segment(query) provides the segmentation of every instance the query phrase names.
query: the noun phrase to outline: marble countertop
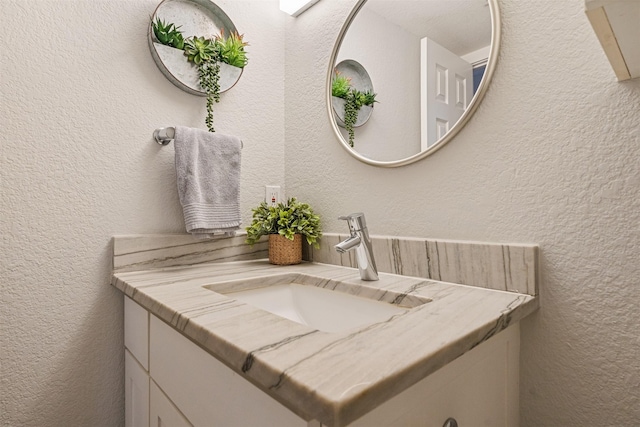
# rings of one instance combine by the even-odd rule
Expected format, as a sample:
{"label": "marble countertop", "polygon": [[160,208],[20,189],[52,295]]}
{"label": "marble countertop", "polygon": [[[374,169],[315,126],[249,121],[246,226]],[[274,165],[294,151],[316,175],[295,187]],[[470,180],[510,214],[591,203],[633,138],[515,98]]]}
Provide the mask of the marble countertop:
{"label": "marble countertop", "polygon": [[[357,269],[326,264],[306,263],[287,267],[270,265],[266,260],[254,260],[114,273],[111,284],[301,417],[307,420],[315,419],[328,426],[341,427],[355,420],[538,308],[538,299],[530,295],[467,286],[426,279],[381,273],[379,282],[361,282]],[[363,292],[379,295],[382,300],[394,293],[413,295],[432,300],[385,321],[341,333],[325,333],[244,304],[209,289],[205,286],[260,277],[279,275],[285,273],[318,277],[317,287],[336,282],[365,287]]]}

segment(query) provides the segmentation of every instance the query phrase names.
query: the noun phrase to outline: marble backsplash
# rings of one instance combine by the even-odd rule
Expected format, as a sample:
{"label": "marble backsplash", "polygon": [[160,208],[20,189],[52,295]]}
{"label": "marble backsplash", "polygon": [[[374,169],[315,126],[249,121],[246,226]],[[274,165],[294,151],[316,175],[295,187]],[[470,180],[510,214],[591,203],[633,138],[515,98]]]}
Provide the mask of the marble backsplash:
{"label": "marble backsplash", "polygon": [[[383,272],[431,279],[491,289],[534,295],[538,295],[538,246],[530,244],[505,244],[398,237],[372,236],[373,250],[378,270]],[[244,243],[245,236],[207,240],[200,240],[186,234],[168,234],[164,235],[131,235],[114,237],[113,266],[115,272],[119,272],[216,262],[241,261],[268,257],[268,244],[266,238],[252,247]],[[357,267],[353,251],[341,255],[332,247],[348,236],[342,234],[324,233],[319,250],[305,246],[304,259],[322,263],[352,267]]]}
{"label": "marble backsplash", "polygon": [[198,264],[210,262],[223,262],[262,259],[268,257],[268,241],[265,239],[252,247],[245,243],[246,235],[240,235],[230,238],[208,239],[197,239],[188,234],[164,234],[160,235],[127,235],[115,236],[113,240],[113,272],[136,271],[157,268]]}
{"label": "marble backsplash", "polygon": [[[538,295],[538,246],[531,244],[508,244],[401,237],[371,236],[374,257],[378,271],[383,272],[425,278],[485,288],[534,295]],[[354,251],[340,255],[333,246],[349,236],[345,234],[324,233],[320,249],[306,248],[305,259],[317,262],[344,266],[357,267]]]}

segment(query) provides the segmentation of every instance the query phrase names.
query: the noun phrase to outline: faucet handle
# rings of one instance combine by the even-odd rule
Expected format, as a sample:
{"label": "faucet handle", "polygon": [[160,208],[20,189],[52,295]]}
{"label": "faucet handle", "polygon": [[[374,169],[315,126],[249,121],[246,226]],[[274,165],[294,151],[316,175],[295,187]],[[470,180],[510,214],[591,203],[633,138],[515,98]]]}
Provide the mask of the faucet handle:
{"label": "faucet handle", "polygon": [[341,220],[350,220],[359,217],[364,217],[364,213],[360,212],[355,212],[357,213],[352,213],[348,215],[339,216],[338,219]]}
{"label": "faucet handle", "polygon": [[366,223],[364,213],[360,212],[356,212],[358,213],[354,213],[344,216],[337,217],[340,220],[346,220],[348,223],[350,229],[355,231],[359,231],[366,228]]}

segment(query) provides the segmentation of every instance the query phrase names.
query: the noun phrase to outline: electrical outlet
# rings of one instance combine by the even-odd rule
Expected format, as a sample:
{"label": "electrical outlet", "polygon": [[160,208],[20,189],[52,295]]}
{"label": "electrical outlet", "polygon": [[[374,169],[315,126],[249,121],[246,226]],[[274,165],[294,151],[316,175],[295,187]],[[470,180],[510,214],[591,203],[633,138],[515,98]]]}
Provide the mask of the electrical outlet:
{"label": "electrical outlet", "polygon": [[268,206],[275,206],[281,202],[280,186],[272,185],[265,185],[265,201]]}

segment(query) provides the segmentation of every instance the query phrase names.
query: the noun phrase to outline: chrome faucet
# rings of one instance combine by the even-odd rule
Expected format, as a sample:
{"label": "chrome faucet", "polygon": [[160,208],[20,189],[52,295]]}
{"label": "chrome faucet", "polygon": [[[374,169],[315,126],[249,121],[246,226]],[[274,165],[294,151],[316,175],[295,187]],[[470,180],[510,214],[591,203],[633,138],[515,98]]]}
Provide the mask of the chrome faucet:
{"label": "chrome faucet", "polygon": [[378,275],[371,244],[366,224],[365,218],[363,213],[354,213],[347,216],[342,216],[337,219],[347,220],[350,231],[350,237],[334,246],[339,253],[343,253],[355,249],[357,263],[362,280],[371,281],[378,280]]}

